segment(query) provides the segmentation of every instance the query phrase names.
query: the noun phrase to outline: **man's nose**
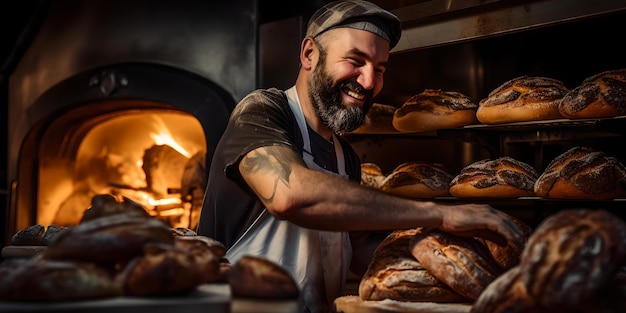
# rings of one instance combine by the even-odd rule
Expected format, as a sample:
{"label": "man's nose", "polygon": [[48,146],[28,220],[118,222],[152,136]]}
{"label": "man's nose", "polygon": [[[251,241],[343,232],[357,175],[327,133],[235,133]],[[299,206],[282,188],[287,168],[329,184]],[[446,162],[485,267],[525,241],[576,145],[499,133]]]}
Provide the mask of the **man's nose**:
{"label": "man's nose", "polygon": [[376,74],[373,68],[371,67],[363,67],[359,76],[357,80],[358,83],[364,88],[368,90],[370,90],[374,88],[376,83]]}

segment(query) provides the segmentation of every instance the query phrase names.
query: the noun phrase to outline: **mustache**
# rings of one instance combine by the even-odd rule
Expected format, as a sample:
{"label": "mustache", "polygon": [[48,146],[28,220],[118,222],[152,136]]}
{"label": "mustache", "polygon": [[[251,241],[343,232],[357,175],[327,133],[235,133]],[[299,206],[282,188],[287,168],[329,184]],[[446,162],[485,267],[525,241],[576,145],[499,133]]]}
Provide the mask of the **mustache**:
{"label": "mustache", "polygon": [[346,88],[358,93],[363,94],[365,95],[366,99],[372,98],[373,94],[373,90],[371,89],[366,89],[361,85],[357,82],[352,80],[348,80],[341,83],[339,86],[340,89]]}

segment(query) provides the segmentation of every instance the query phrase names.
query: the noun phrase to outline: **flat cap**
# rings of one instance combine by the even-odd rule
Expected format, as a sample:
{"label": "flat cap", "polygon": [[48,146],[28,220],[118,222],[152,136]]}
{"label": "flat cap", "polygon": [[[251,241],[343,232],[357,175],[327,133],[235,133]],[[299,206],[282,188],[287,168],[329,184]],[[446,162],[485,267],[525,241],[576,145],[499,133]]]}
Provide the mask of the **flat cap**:
{"label": "flat cap", "polygon": [[314,13],[308,22],[306,35],[314,38],[324,32],[331,29],[343,27],[352,28],[368,31],[378,35],[390,42],[390,47],[393,48],[399,41],[401,34],[401,27],[399,19],[393,14],[368,1],[358,0],[348,0],[346,1],[336,1],[326,4]]}

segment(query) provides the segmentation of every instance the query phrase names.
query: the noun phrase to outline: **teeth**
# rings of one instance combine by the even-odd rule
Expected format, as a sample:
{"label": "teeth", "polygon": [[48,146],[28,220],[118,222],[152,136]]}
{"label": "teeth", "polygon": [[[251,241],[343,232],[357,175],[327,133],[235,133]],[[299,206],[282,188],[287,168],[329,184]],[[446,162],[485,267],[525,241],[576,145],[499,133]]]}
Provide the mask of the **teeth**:
{"label": "teeth", "polygon": [[347,94],[352,97],[359,100],[363,100],[364,99],[364,95],[359,94],[353,91],[347,91]]}

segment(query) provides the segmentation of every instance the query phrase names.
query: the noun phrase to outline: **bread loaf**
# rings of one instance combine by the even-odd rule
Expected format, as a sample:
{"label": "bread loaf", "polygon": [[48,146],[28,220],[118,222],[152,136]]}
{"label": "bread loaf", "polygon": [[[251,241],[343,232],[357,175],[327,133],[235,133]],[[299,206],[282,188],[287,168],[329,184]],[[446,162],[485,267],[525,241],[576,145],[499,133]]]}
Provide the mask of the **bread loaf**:
{"label": "bread loaf", "polygon": [[286,270],[276,263],[264,258],[255,256],[248,255],[242,257],[233,264],[229,272],[228,280],[230,287],[232,296],[240,298],[273,299],[295,299],[299,297],[299,289],[294,279]]}
{"label": "bread loaf", "polygon": [[397,107],[389,105],[377,103],[374,103],[369,109],[365,117],[364,124],[354,130],[353,133],[360,134],[382,134],[395,133],[399,132],[392,125],[394,113]]}
{"label": "bread loaf", "polygon": [[206,277],[210,275],[216,277],[219,270],[219,263],[216,258],[209,261],[204,260],[200,261],[198,255],[181,248],[161,243],[153,242],[144,244],[142,248],[143,254],[132,259],[116,279],[123,282],[124,294],[132,296],[166,296],[186,294],[201,284],[209,281]]}
{"label": "bread loaf", "polygon": [[381,168],[377,164],[371,163],[361,163],[361,185],[371,187],[377,189],[379,189],[382,183],[386,176],[384,174]]}
{"label": "bread loaf", "polygon": [[528,292],[540,306],[562,312],[575,311],[591,301],[605,285],[609,283],[614,275],[626,260],[626,222],[605,210],[579,209],[566,209],[551,215],[541,222],[529,239],[526,247],[522,254],[520,265],[521,279]]}
{"label": "bread loaf", "polygon": [[603,152],[587,147],[576,146],[570,149],[553,159],[538,178],[534,186],[534,191],[536,195],[543,198],[566,199],[579,199],[602,200],[626,197],[626,169],[622,163],[615,158],[607,155]]}
{"label": "bread loaf", "polygon": [[6,301],[39,302],[71,301],[112,297],[122,295],[121,285],[117,283],[106,269],[100,267],[93,263],[83,262],[73,262],[61,260],[47,260],[36,257],[17,261],[4,261],[0,267],[0,300]]}
{"label": "bread loaf", "polygon": [[502,269],[497,264],[484,244],[474,238],[457,236],[437,229],[430,229],[417,234],[411,240],[409,248],[411,253],[431,274],[461,295],[472,300],[476,300],[482,291],[497,277],[502,273]]}
{"label": "bread loaf", "polygon": [[515,198],[525,196],[535,196],[534,186],[539,174],[533,167],[525,163],[510,157],[505,156],[494,159],[486,159],[475,162],[463,168],[459,174],[453,178],[450,184],[450,195],[460,198]]}
{"label": "bread loaf", "polygon": [[11,245],[19,246],[32,245],[42,245],[42,240],[46,229],[45,229],[44,225],[40,224],[35,224],[37,225],[32,225],[18,231],[11,237]]}
{"label": "bread loaf", "polygon": [[406,100],[401,107],[394,112],[393,121],[393,125],[395,129],[401,132],[417,132],[459,127],[474,123],[476,120],[476,110],[478,106],[467,96],[458,92],[427,89],[421,93],[413,96]]}
{"label": "bread loaf", "polygon": [[480,241],[484,242],[496,262],[503,270],[507,270],[519,264],[523,250],[527,243],[528,239],[532,233],[532,228],[523,221],[513,216],[509,216],[510,220],[517,224],[522,230],[524,235],[518,241],[514,242],[509,241],[506,245],[502,246],[491,241],[480,238],[476,238]]}
{"label": "bread loaf", "polygon": [[80,223],[86,222],[86,221],[109,215],[120,214],[134,215],[142,217],[148,217],[150,216],[141,205],[133,201],[126,197],[124,197],[119,201],[113,196],[109,194],[99,194],[92,197],[91,205],[83,214],[79,222]]}
{"label": "bread loaf", "polygon": [[442,164],[435,163],[416,162],[406,162],[396,167],[381,183],[380,188],[383,191],[395,195],[408,198],[429,198],[449,196],[449,191],[450,183],[453,177]]}
{"label": "bread loaf", "polygon": [[602,72],[587,78],[583,81],[581,85],[568,92],[559,103],[558,109],[563,116],[574,119],[581,118],[595,118],[612,117],[626,114],[626,69],[619,69]]}
{"label": "bread loaf", "polygon": [[544,77],[537,77],[524,75],[507,81],[495,89],[485,98],[480,100],[476,114],[477,119],[484,124],[495,124],[515,122],[532,121],[562,118],[558,108],[559,104],[561,100],[569,90],[561,81],[555,79]]}
{"label": "bread loaf", "polygon": [[154,218],[148,217],[131,216],[124,214],[114,214],[86,221],[63,232],[47,248],[43,254],[44,258],[102,262],[106,261],[119,262],[125,262],[141,253],[143,245],[150,242],[157,242],[174,245],[174,237],[171,232],[171,227],[164,222]]}
{"label": "bread loaf", "polygon": [[52,224],[50,224],[46,229],[43,236],[41,240],[41,244],[46,246],[52,244],[55,239],[62,233],[68,229],[68,227],[66,226],[60,226]]}
{"label": "bread loaf", "polygon": [[403,230],[397,230],[388,235],[379,245],[376,250],[366,272],[359,283],[359,297],[364,300],[377,301],[387,299],[411,302],[435,302],[444,303],[467,302],[468,300],[437,279],[424,268],[411,254],[409,250],[409,244],[411,240],[421,228]]}
{"label": "bread loaf", "polygon": [[515,266],[496,278],[480,295],[478,299],[473,303],[470,313],[507,313],[522,312],[545,313],[554,312],[538,305],[533,297],[529,295],[524,284],[521,279],[520,266]]}

